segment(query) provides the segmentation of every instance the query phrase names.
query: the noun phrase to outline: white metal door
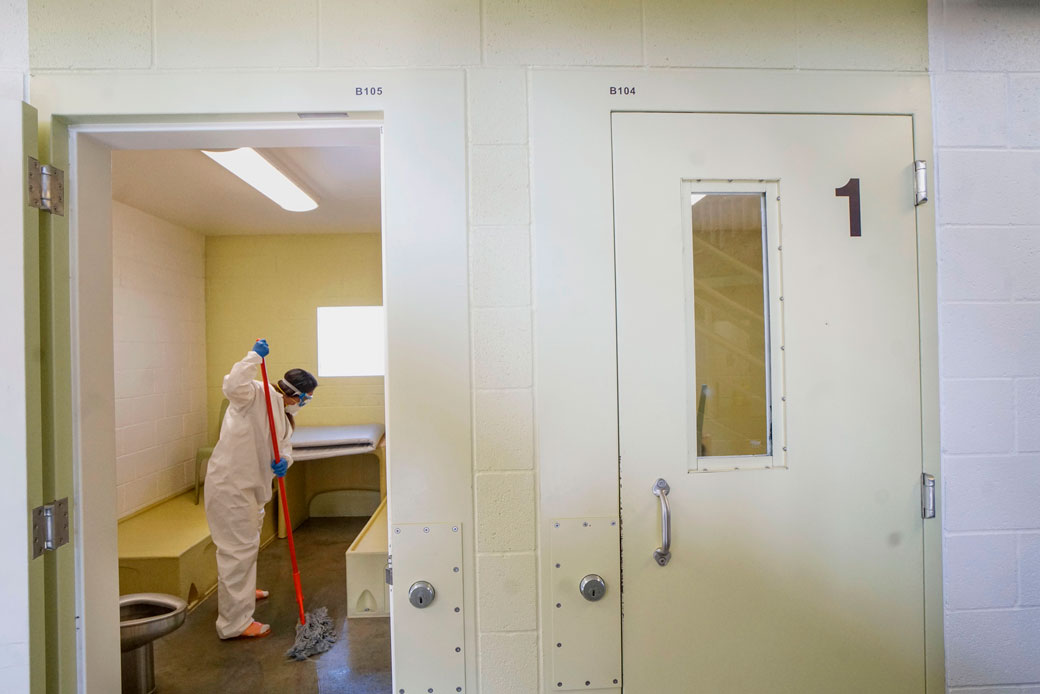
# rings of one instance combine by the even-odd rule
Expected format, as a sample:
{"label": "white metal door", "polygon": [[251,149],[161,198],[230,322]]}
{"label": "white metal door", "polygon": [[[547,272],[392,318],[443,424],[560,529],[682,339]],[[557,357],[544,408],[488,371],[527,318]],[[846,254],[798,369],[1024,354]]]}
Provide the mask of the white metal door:
{"label": "white metal door", "polygon": [[[624,688],[628,692],[893,694],[925,691],[920,368],[912,125],[908,116],[626,113],[613,116],[622,528]],[[669,486],[670,558],[662,565],[663,502],[652,492],[660,478]]]}

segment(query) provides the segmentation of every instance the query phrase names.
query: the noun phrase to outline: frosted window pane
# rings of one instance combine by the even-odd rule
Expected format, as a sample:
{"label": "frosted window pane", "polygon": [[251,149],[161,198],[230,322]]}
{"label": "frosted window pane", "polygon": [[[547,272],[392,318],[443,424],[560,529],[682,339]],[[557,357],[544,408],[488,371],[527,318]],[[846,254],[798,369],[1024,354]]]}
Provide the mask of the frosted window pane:
{"label": "frosted window pane", "polygon": [[380,376],[385,375],[385,327],[384,308],[380,306],[359,307],[318,307],[317,313],[318,377]]}

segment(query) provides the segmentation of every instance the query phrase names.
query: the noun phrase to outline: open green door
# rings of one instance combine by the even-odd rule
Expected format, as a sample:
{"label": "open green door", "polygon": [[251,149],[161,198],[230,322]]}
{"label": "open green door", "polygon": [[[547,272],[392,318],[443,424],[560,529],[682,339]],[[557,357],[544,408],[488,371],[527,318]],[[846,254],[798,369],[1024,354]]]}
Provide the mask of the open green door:
{"label": "open green door", "polygon": [[46,558],[40,557],[34,558],[34,543],[33,510],[44,505],[42,450],[41,397],[40,393],[42,354],[40,339],[40,280],[39,249],[40,211],[32,203],[29,183],[30,171],[39,159],[37,113],[33,107],[22,102],[21,111],[23,151],[21,156],[22,188],[24,192],[23,213],[25,374],[27,507],[29,514],[26,524],[28,534],[29,600],[29,631],[30,681],[33,694],[46,691],[47,664],[46,659],[46,598],[45,594]]}
{"label": "open green door", "polygon": [[51,134],[58,147],[42,147],[36,109],[23,102],[21,106],[23,147],[21,158],[25,196],[23,219],[25,352],[26,462],[28,556],[30,688],[32,693],[62,694],[76,691],[77,663],[75,585],[75,500],[73,496],[71,408],[70,292],[68,226],[64,211],[64,174],[68,160],[65,127],[58,123]]}
{"label": "open green door", "polygon": [[[47,559],[45,585],[47,624],[47,694],[71,694],[77,691],[78,655],[77,638],[78,616],[76,602],[76,524],[78,501],[74,496],[73,449],[71,315],[71,253],[68,214],[63,211],[41,214],[39,255],[40,281],[40,336],[42,348],[40,406],[42,437],[43,488],[46,499],[68,499],[70,526],[69,543],[52,553]],[[62,172],[70,172],[67,127],[59,118],[39,123],[41,162],[46,161]]]}

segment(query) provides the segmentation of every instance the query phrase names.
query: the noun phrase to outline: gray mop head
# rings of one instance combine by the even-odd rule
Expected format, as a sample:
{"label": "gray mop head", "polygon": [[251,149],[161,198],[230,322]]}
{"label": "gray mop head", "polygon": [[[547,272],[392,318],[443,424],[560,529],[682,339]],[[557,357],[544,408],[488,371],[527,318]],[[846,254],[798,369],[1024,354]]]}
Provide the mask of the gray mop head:
{"label": "gray mop head", "polygon": [[321,654],[329,650],[336,641],[336,636],[332,620],[329,618],[327,608],[322,607],[305,614],[305,624],[297,624],[295,644],[285,653],[288,658],[299,661],[307,660],[309,656]]}

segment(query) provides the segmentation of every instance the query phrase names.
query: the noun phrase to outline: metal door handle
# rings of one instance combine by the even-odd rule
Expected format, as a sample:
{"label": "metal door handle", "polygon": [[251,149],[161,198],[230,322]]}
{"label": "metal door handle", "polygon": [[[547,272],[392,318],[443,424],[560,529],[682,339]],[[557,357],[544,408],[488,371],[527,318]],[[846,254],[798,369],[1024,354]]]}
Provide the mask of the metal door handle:
{"label": "metal door handle", "polygon": [[662,478],[657,480],[652,490],[653,494],[659,498],[661,503],[661,517],[662,539],[661,547],[655,550],[653,555],[656,562],[663,567],[670,561],[670,510],[667,498],[670,488],[667,482]]}

